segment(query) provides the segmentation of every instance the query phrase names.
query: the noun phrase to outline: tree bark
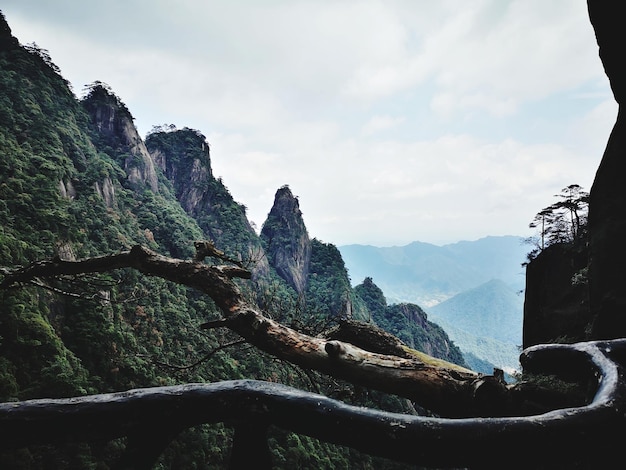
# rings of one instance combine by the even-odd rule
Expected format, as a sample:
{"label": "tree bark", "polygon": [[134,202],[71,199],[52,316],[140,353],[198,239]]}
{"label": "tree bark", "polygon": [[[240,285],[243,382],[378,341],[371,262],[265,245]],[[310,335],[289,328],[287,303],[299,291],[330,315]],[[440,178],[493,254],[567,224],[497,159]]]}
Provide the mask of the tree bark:
{"label": "tree bark", "polygon": [[128,446],[118,468],[148,469],[166,445],[180,430],[203,423],[224,423],[235,428],[235,441],[243,438],[244,449],[251,450],[247,445],[254,443],[256,463],[267,462],[267,450],[263,435],[268,424],[325,441],[351,447],[367,453],[430,468],[573,468],[613,468],[623,453],[621,447],[626,429],[626,385],[624,367],[626,339],[565,345],[541,345],[528,349],[522,356],[526,368],[538,372],[567,369],[565,375],[597,377],[593,398],[584,406],[557,410],[533,416],[518,417],[451,419],[406,415],[353,406],[319,395],[268,382],[245,380],[151,388],[65,399],[41,399],[0,404],[0,450],[13,449],[35,444],[56,444],[71,441],[105,441],[124,436],[129,436]]}
{"label": "tree bark", "polygon": [[249,278],[251,273],[239,267],[227,266],[210,266],[194,260],[182,260],[163,256],[141,246],[135,246],[130,251],[75,261],[66,261],[58,258],[37,262],[7,274],[0,284],[0,288],[6,289],[36,280],[62,275],[74,275],[109,271],[122,268],[133,268],[149,276],[157,276],[167,280],[194,288],[209,295],[224,314],[225,325],[256,347],[278,358],[308,369],[313,369],[349,382],[407,398],[440,415],[450,417],[481,416],[498,416],[518,414],[519,410],[512,410],[509,390],[503,382],[491,376],[483,376],[462,367],[435,359],[398,356],[371,352],[342,341],[324,339],[303,334],[265,316],[246,302],[232,277]]}

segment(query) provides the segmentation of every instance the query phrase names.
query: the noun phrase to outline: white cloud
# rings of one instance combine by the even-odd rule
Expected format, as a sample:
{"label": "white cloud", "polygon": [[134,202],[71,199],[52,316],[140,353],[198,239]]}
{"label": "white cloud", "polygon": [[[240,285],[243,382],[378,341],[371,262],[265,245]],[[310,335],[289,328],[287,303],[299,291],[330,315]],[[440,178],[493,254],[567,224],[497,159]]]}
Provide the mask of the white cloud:
{"label": "white cloud", "polygon": [[310,234],[332,243],[406,243],[413,240],[444,242],[501,234],[524,234],[528,222],[562,187],[575,182],[589,188],[616,113],[584,2],[529,0],[407,0],[234,2],[185,0],[173,6],[158,2],[113,0],[97,8],[88,2],[66,1],[6,0],[3,11],[16,36],[23,42],[34,41],[50,51],[53,60],[77,89],[94,80],[108,82],[132,112],[142,133],[163,122],[196,128],[209,137],[215,176],[221,176],[236,200],[248,206],[250,216],[260,227],[270,209],[276,189],[287,183],[298,196]]}
{"label": "white cloud", "polygon": [[370,118],[365,124],[362,129],[362,134],[367,135],[371,135],[386,130],[391,129],[403,123],[406,119],[403,117],[394,117],[387,115],[375,115]]}

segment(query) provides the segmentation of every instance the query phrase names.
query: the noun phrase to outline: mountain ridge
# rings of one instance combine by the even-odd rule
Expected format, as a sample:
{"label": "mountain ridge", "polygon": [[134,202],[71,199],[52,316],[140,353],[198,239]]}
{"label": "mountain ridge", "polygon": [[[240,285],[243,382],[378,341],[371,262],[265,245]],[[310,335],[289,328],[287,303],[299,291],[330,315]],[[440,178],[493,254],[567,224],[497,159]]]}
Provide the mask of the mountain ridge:
{"label": "mountain ridge", "polygon": [[425,307],[431,307],[461,292],[477,286],[494,278],[501,279],[515,289],[523,290],[525,281],[521,264],[525,259],[527,250],[523,243],[524,238],[516,236],[489,236],[473,241],[461,241],[440,246],[428,243],[416,241],[402,246],[382,247],[355,244],[339,246],[353,283],[356,284],[366,277],[373,277],[375,281],[383,290],[389,302],[412,302]]}
{"label": "mountain ridge", "polygon": [[442,327],[461,350],[466,361],[470,367],[477,367],[480,372],[491,373],[494,367],[504,369],[510,373],[519,369],[519,347],[522,343],[523,310],[524,300],[521,294],[525,286],[522,264],[526,257],[526,248],[521,237],[509,236],[489,236],[473,241],[462,241],[441,246],[418,241],[399,247],[380,247],[357,245],[339,246],[353,283],[355,275],[371,277],[384,293],[390,304],[414,303],[422,307],[431,321]]}

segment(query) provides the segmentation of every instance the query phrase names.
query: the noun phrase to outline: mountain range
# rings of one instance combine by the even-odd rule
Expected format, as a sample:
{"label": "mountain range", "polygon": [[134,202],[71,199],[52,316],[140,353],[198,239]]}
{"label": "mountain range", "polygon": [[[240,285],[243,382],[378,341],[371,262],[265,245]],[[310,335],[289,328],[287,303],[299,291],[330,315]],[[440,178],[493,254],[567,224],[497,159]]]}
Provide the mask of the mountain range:
{"label": "mountain range", "polygon": [[[380,323],[398,335],[411,347],[465,367],[462,355],[443,330],[426,319],[426,313],[416,306],[388,307],[372,282],[360,290],[351,285],[340,250],[309,236],[297,200],[287,185],[279,189],[260,234],[249,223],[244,205],[235,201],[220,178],[213,177],[209,144],[201,131],[169,125],[156,128],[143,139],[138,133],[131,112],[109,86],[98,81],[86,86],[86,96],[77,98],[46,50],[36,45],[21,45],[0,13],[0,277],[43,259],[70,261],[127,251],[139,244],[165,257],[209,263],[233,262],[250,270],[252,279],[237,283],[243,295],[258,309],[282,324],[310,335],[325,335],[332,324],[346,319]],[[220,321],[222,315],[211,299],[190,288],[159,278],[124,269],[81,277],[62,276],[0,292],[0,402],[42,398],[68,397],[174,384],[248,378],[278,382],[336,397],[347,397],[354,404],[405,413],[416,411],[411,403],[392,395],[369,393],[279,360],[246,344]],[[325,468],[324,462],[335,462],[339,468],[388,468],[376,458],[299,436],[273,432],[270,437],[279,468]],[[223,444],[229,433],[224,427],[213,426],[196,429],[182,435],[163,456],[160,465],[165,468],[194,468],[197,462],[211,462],[214,468],[224,468],[229,448]],[[38,448],[0,455],[0,468],[33,468],[28,462],[45,462],[46,468],[111,468],[119,448]],[[359,291],[383,308],[375,312]],[[214,247],[201,256],[196,246]]]}
{"label": "mountain range", "polygon": [[519,369],[519,348],[522,343],[523,297],[522,293],[525,285],[525,270],[522,266],[528,250],[521,237],[511,236],[488,236],[475,241],[466,241],[440,246],[416,241],[405,246],[379,247],[367,245],[347,245],[339,247],[352,281],[359,280],[363,277],[372,277],[390,303],[411,302],[422,306],[431,320],[443,327],[450,337],[463,353],[466,363],[476,370],[490,374],[494,366],[512,372]]}

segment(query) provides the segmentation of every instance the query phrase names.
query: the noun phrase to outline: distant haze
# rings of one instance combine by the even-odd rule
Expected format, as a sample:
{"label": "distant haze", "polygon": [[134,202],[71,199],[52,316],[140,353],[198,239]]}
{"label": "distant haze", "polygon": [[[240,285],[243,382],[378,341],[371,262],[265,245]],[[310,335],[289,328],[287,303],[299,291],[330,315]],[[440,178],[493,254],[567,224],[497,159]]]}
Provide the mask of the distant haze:
{"label": "distant haze", "polygon": [[372,277],[375,284],[381,288],[389,303],[412,302],[424,307],[431,307],[455,295],[497,278],[517,292],[523,290],[525,285],[525,268],[521,266],[530,247],[524,244],[522,237],[502,236],[500,237],[486,237],[473,242],[461,242],[441,246],[420,242],[414,242],[404,246],[380,247],[361,245],[347,245],[339,247],[353,284],[359,284],[366,277]]}
{"label": "distant haze", "polygon": [[522,265],[530,248],[520,237],[506,236],[488,236],[472,242],[465,241],[441,246],[420,242],[414,242],[404,246],[382,247],[359,245],[348,245],[339,247],[353,284],[360,284],[365,277],[371,277],[374,282],[382,290],[389,304],[406,302],[418,304],[427,312],[429,320],[441,326],[462,352],[468,365],[480,372],[491,373],[494,366],[511,373],[519,369],[519,348],[522,343],[523,310],[525,281],[525,269]]}

